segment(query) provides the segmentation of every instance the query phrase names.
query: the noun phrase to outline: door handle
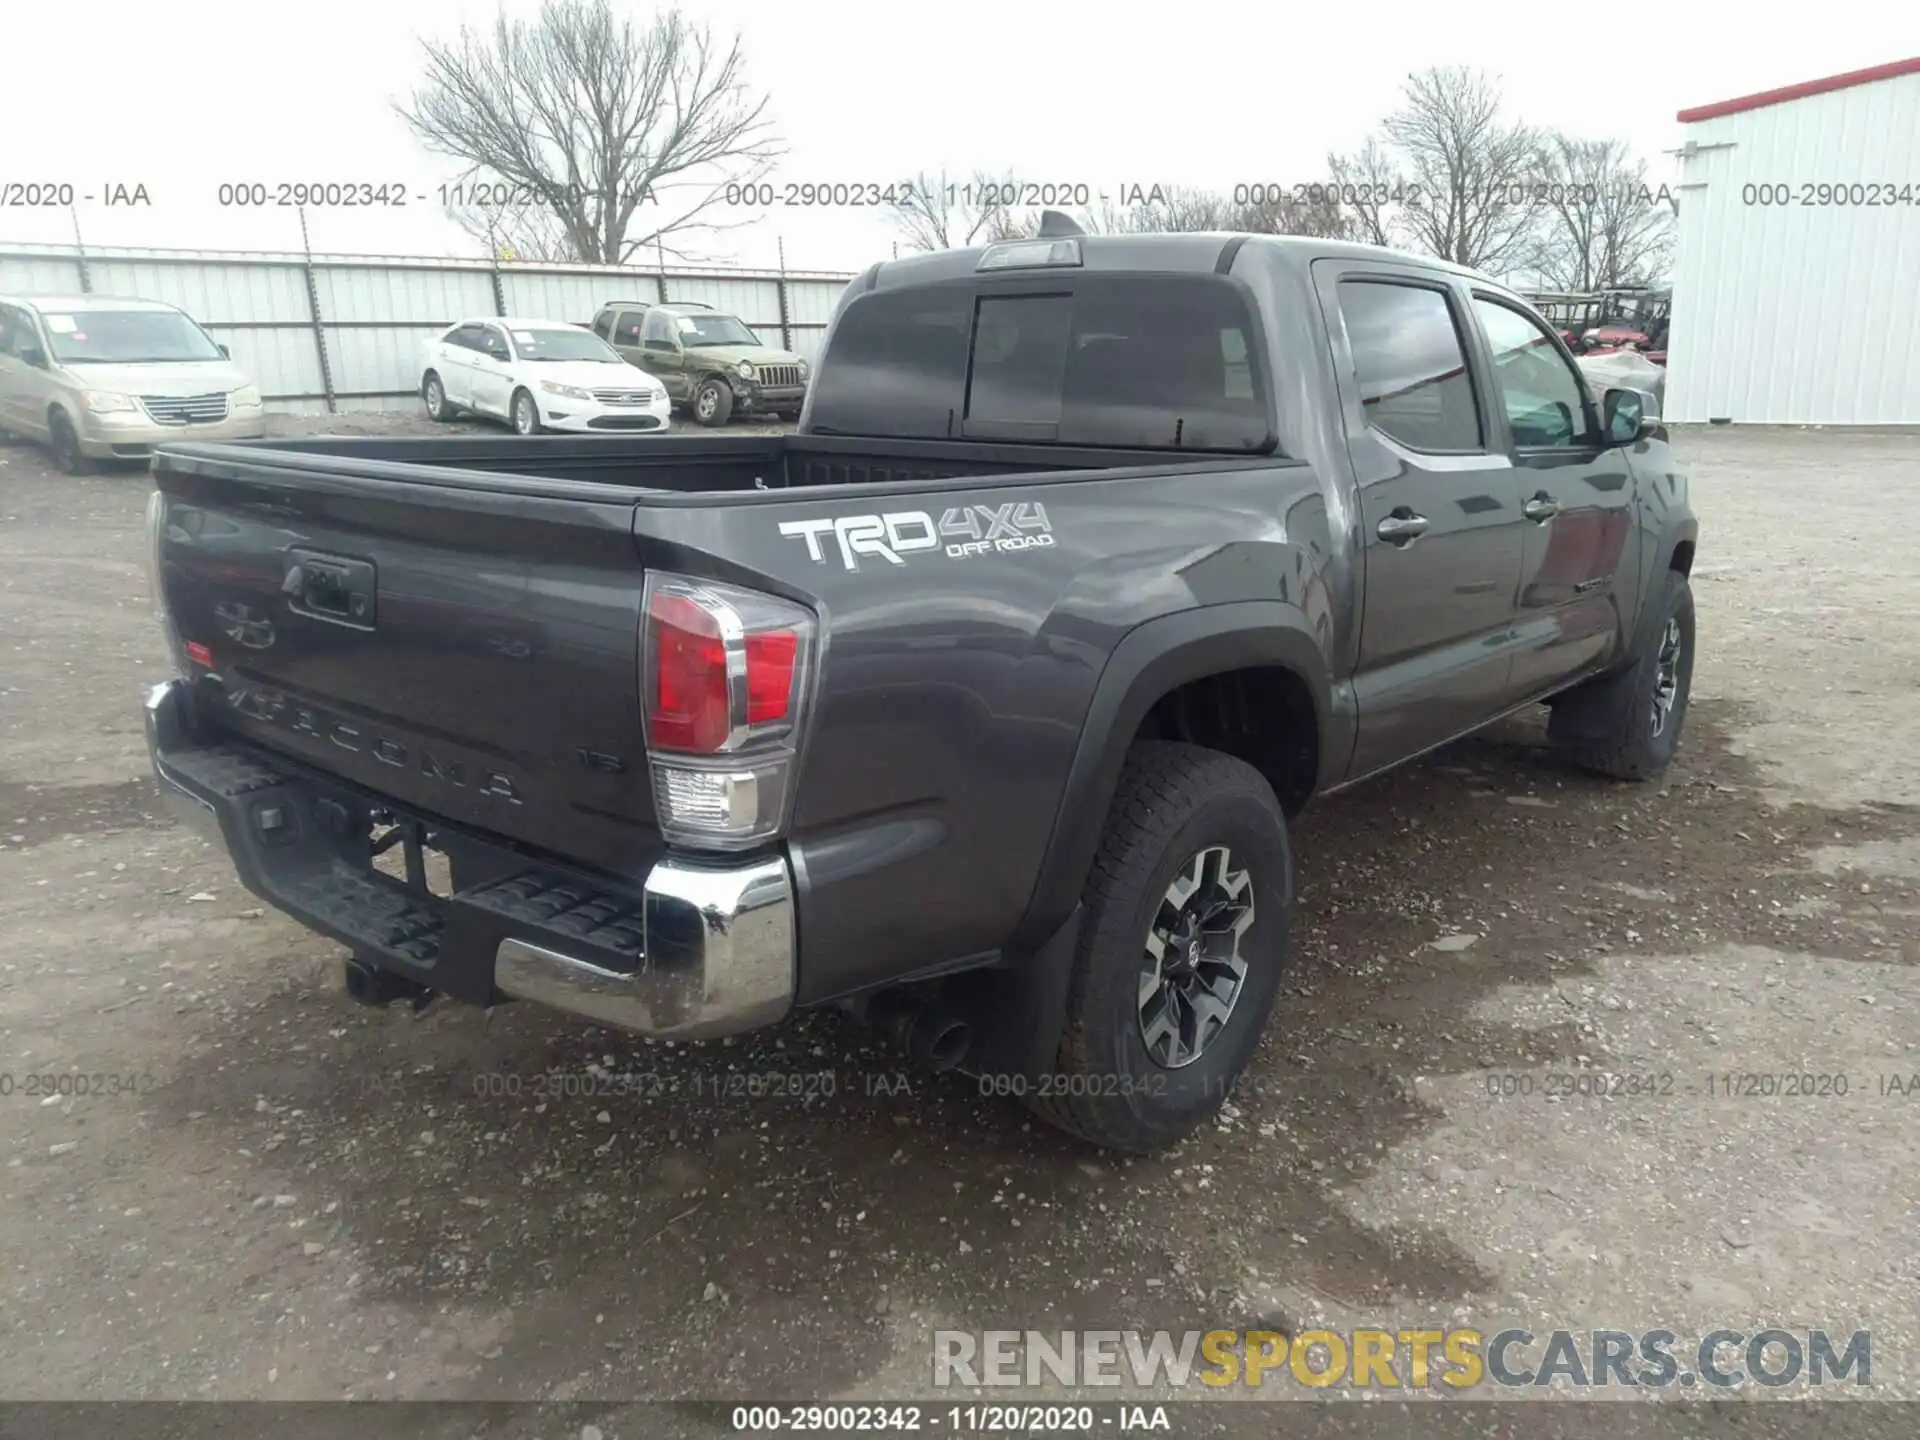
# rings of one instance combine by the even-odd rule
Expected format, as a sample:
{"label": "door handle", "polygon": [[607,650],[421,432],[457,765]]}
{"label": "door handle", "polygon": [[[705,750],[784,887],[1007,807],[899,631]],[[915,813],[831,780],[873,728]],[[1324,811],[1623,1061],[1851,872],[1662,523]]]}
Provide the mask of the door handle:
{"label": "door handle", "polygon": [[1527,520],[1537,523],[1543,523],[1555,516],[1559,510],[1557,502],[1545,492],[1541,492],[1527,500],[1522,507],[1522,514]]}
{"label": "door handle", "polygon": [[1415,513],[1403,505],[1379,521],[1375,531],[1381,539],[1396,545],[1409,544],[1426,531],[1430,523],[1427,517]]}

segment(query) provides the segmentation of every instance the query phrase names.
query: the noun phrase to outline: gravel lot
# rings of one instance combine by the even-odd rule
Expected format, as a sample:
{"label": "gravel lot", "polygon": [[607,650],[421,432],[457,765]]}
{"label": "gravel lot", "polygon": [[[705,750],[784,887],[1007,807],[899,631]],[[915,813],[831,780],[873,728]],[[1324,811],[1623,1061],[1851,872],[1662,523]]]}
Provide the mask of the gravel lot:
{"label": "gravel lot", "polygon": [[[1701,651],[1682,756],[1662,784],[1620,787],[1555,768],[1534,715],[1310,811],[1296,829],[1302,886],[1295,971],[1263,1050],[1222,1123],[1167,1156],[1124,1164],[1080,1148],[961,1078],[910,1076],[837,1016],[807,1017],[752,1042],[658,1048],[523,1007],[374,1013],[343,996],[336,948],[247,896],[222,858],[163,817],[149,781],[137,707],[164,665],[140,566],[144,471],[66,479],[24,444],[0,445],[0,1067],[20,1082],[0,1102],[0,1398],[806,1399],[928,1396],[932,1330],[1474,1325],[1482,1329],[1872,1329],[1874,1397],[1920,1399],[1920,568],[1896,517],[1920,510],[1920,437],[1898,434],[1703,429],[1680,436],[1704,530],[1695,579]],[[712,1098],[714,1076],[772,1069],[832,1073],[836,1094],[789,1101]],[[1845,1075],[1845,1096],[1726,1096],[1715,1075]],[[679,1097],[537,1092],[548,1075],[591,1092],[599,1070],[682,1077]],[[126,1076],[132,1091],[43,1103],[20,1092],[29,1073]],[[1552,1076],[1670,1076],[1661,1093],[1549,1099]],[[1176,1433],[1272,1433],[1223,1402]],[[1591,1413],[1557,1405],[1514,1433],[1561,1433]],[[606,1434],[669,1434],[664,1414],[618,1426]],[[391,433],[415,422],[365,417],[333,428]],[[1273,1398],[1327,1397],[1276,1379]]]}

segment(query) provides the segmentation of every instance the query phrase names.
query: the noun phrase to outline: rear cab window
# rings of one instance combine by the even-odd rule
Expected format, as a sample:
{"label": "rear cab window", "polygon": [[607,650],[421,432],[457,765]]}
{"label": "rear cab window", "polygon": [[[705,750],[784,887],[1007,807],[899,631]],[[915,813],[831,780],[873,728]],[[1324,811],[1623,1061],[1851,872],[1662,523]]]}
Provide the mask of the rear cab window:
{"label": "rear cab window", "polygon": [[1264,453],[1274,448],[1260,331],[1244,288],[1220,276],[1121,272],[954,282],[873,292],[853,300],[840,318],[815,382],[814,427],[837,433],[984,439],[1129,448]]}

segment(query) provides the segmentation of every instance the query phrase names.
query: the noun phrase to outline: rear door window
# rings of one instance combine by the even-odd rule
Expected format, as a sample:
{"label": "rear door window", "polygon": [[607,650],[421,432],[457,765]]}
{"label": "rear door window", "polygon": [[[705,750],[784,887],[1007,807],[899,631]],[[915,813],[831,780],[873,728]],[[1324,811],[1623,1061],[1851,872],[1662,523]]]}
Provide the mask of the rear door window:
{"label": "rear door window", "polygon": [[1411,283],[1342,279],[1337,291],[1366,424],[1411,449],[1426,453],[1475,453],[1483,449],[1480,421],[1460,333],[1445,290]]}
{"label": "rear door window", "polygon": [[630,310],[620,312],[613,328],[611,343],[617,346],[636,347],[640,344],[640,334],[643,312]]}

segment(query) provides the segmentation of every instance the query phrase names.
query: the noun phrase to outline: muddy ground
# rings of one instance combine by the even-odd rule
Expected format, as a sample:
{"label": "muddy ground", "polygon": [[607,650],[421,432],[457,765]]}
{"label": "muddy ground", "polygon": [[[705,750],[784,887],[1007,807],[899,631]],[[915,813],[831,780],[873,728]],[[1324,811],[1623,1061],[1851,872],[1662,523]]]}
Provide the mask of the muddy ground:
{"label": "muddy ground", "polygon": [[[223,858],[164,818],[147,775],[138,700],[164,666],[141,570],[142,470],[67,479],[23,444],[0,446],[0,1068],[0,1305],[0,1399],[377,1399],[605,1400],[928,1397],[932,1330],[1474,1325],[1482,1329],[1871,1329],[1874,1397],[1920,1397],[1920,560],[1895,520],[1920,508],[1920,436],[1706,429],[1678,436],[1704,526],[1695,578],[1701,651],[1682,756],[1661,783],[1622,787],[1552,764],[1535,715],[1310,810],[1297,827],[1301,898],[1293,973],[1262,1051],[1222,1121],[1168,1156],[1123,1163],[1080,1147],[961,1078],[912,1076],[837,1015],[802,1018],[761,1039],[700,1047],[651,1046],[526,1007],[375,1013],[344,998],[337,949],[246,895]],[[791,1100],[716,1096],[717,1078],[741,1071],[815,1075]],[[1826,1075],[1810,1096],[1726,1094],[1724,1076]],[[597,1421],[607,1435],[668,1434],[684,1418],[615,1408]],[[106,1076],[107,1093],[41,1101],[31,1075]],[[1545,1094],[1603,1074],[1645,1078],[1604,1097]],[[1224,1402],[1179,1433],[1236,1429]],[[442,1432],[416,1412],[403,1433],[477,1433],[466,1419]],[[1516,1433],[1578,1423],[1557,1406]],[[1264,1394],[1326,1398],[1282,1379]]]}

